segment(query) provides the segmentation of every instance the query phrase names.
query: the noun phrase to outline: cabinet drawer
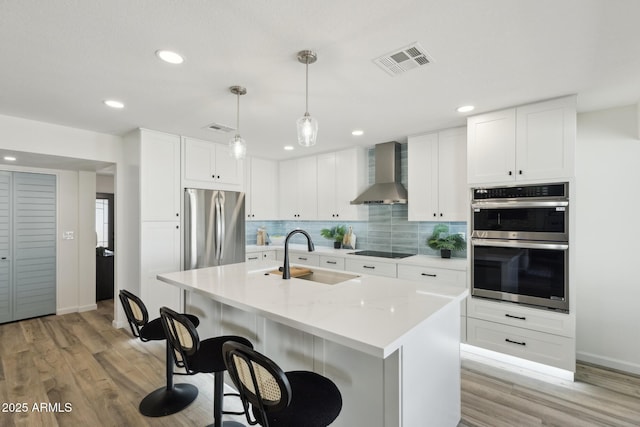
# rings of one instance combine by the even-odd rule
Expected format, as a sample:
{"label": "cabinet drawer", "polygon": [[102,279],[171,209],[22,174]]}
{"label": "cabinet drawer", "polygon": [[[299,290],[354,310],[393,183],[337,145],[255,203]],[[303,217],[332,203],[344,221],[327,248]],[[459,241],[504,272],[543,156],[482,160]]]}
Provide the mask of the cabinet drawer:
{"label": "cabinet drawer", "polygon": [[397,268],[395,263],[387,263],[372,261],[367,261],[351,259],[346,259],[345,264],[345,269],[348,271],[357,272],[367,274],[390,277],[397,277]]}
{"label": "cabinet drawer", "polygon": [[247,262],[256,262],[260,260],[275,260],[276,256],[275,251],[262,251],[258,252],[252,252],[246,253],[245,260]]}
{"label": "cabinet drawer", "polygon": [[467,318],[467,343],[476,346],[552,366],[571,371],[575,371],[575,339],[559,336],[477,319]]}
{"label": "cabinet drawer", "polygon": [[298,264],[314,266],[319,266],[319,255],[310,253],[289,253],[289,260],[290,264]]}
{"label": "cabinet drawer", "polygon": [[426,283],[442,283],[458,285],[462,287],[466,286],[466,272],[462,271],[451,270],[438,268],[399,264],[398,267],[398,278],[410,280],[420,281]]}
{"label": "cabinet drawer", "polygon": [[486,320],[503,324],[537,331],[544,332],[570,337],[575,337],[575,317],[568,314],[527,307],[507,302],[500,302],[471,297],[469,301],[467,315],[474,318]]}
{"label": "cabinet drawer", "polygon": [[319,257],[320,261],[320,266],[323,267],[332,269],[343,270],[345,269],[345,259],[341,257],[329,256],[323,255]]}
{"label": "cabinet drawer", "polygon": [[245,262],[256,262],[261,260],[262,258],[262,253],[260,252],[254,252],[252,253],[247,253],[245,257]]}

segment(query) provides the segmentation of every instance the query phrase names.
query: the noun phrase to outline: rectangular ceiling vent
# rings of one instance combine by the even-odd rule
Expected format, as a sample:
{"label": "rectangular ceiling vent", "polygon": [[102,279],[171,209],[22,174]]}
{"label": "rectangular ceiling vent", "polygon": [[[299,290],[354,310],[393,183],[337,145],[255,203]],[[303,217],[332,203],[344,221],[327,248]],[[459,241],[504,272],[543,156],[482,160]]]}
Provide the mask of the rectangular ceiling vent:
{"label": "rectangular ceiling vent", "polygon": [[221,124],[217,123],[214,123],[207,125],[206,128],[212,131],[222,133],[228,133],[236,130],[235,128]]}
{"label": "rectangular ceiling vent", "polygon": [[375,63],[390,75],[395,76],[415,68],[426,65],[434,61],[432,59],[428,54],[420,45],[419,43],[414,43],[410,45],[394,51],[373,60]]}

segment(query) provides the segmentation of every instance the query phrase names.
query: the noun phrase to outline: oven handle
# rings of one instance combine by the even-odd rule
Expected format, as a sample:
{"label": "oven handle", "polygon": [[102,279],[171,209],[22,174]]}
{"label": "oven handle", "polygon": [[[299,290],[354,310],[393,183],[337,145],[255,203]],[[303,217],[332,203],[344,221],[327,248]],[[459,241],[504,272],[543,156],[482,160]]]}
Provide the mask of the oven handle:
{"label": "oven handle", "polygon": [[519,201],[503,201],[499,202],[477,201],[472,202],[472,208],[479,209],[506,209],[529,208],[535,208],[564,207],[564,208],[568,207],[569,203],[568,201]]}
{"label": "oven handle", "polygon": [[568,250],[568,244],[564,243],[541,242],[525,240],[512,240],[490,239],[472,239],[472,246],[483,246],[517,248],[535,249],[558,250]]}

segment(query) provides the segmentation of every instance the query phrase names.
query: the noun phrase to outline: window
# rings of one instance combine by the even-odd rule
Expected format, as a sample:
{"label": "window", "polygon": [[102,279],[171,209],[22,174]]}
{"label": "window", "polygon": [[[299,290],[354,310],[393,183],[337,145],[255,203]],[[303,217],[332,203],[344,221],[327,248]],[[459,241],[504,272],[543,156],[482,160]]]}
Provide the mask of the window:
{"label": "window", "polygon": [[96,229],[96,247],[104,247],[113,250],[114,248],[114,232],[113,228],[114,206],[114,201],[113,194],[105,193],[96,193],[96,211],[95,215]]}

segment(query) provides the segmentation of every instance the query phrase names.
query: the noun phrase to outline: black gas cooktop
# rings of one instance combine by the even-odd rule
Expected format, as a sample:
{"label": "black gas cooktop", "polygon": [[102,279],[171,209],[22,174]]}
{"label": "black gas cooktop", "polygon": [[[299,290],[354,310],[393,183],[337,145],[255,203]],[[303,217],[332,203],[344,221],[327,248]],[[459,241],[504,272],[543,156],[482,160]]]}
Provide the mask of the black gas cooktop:
{"label": "black gas cooktop", "polygon": [[378,257],[387,258],[398,259],[408,257],[416,254],[405,253],[391,252],[377,251],[367,250],[361,251],[348,253],[350,254],[366,256]]}

